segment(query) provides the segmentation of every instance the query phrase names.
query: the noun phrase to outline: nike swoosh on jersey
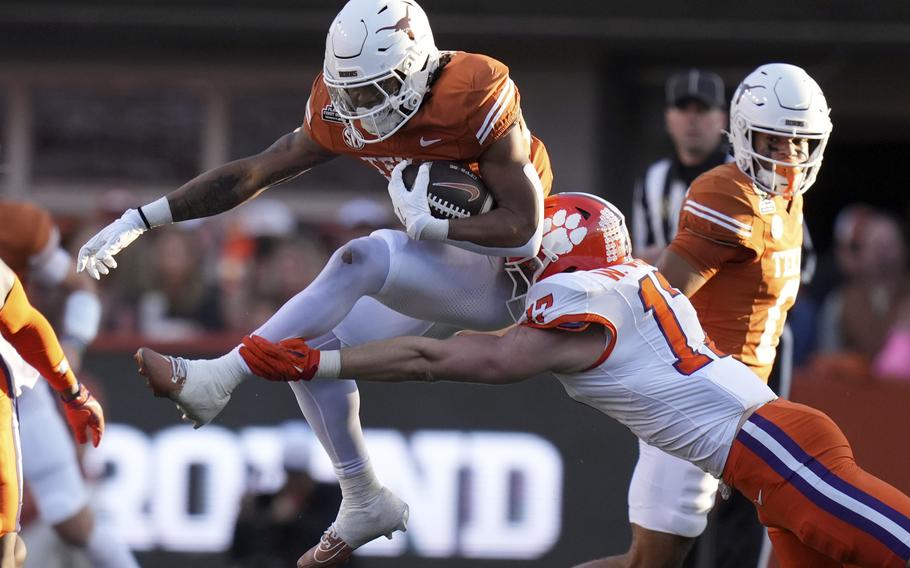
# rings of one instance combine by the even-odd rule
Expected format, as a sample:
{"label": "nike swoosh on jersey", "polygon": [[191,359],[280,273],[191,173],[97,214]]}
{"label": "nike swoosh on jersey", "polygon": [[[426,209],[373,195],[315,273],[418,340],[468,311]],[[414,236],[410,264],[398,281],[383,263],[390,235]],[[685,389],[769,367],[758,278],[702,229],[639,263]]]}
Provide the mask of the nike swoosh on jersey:
{"label": "nike swoosh on jersey", "polygon": [[443,139],[433,139],[427,140],[422,137],[421,137],[419,141],[420,146],[423,147],[427,147],[441,141]]}

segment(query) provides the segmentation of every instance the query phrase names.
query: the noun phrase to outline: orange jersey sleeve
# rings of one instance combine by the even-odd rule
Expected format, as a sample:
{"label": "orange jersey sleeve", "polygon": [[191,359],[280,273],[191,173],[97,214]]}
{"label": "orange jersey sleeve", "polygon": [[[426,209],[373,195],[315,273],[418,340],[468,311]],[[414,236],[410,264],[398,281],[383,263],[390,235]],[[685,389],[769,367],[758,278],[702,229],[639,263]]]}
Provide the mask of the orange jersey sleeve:
{"label": "orange jersey sleeve", "polygon": [[496,60],[485,56],[477,56],[462,63],[467,71],[458,76],[465,82],[463,88],[442,94],[446,99],[445,105],[460,104],[475,110],[467,115],[467,127],[481,151],[503,136],[521,118],[520,94],[509,74],[508,67]]}
{"label": "orange jersey sleeve", "polygon": [[28,272],[30,259],[44,251],[49,244],[54,234],[54,223],[49,213],[44,209],[33,204],[21,202],[0,202],[0,256],[15,273],[24,277]]}
{"label": "orange jersey sleeve", "polygon": [[698,273],[701,277],[707,280],[713,276],[727,263],[747,259],[753,254],[748,249],[738,246],[733,246],[707,238],[697,233],[690,231],[679,231],[668,248],[686,260]]}
{"label": "orange jersey sleeve", "polygon": [[678,232],[691,232],[711,241],[724,245],[748,248],[761,255],[763,248],[762,233],[761,220],[756,217],[754,205],[750,199],[751,187],[744,187],[742,177],[734,163],[712,169],[699,177],[694,181],[687,194],[680,213]]}
{"label": "orange jersey sleeve", "polygon": [[68,390],[77,382],[54,331],[44,316],[30,304],[21,283],[9,267],[0,262],[5,295],[0,312],[0,334],[17,350],[24,360],[34,367],[58,391]]}
{"label": "orange jersey sleeve", "polygon": [[754,236],[761,233],[760,220],[756,219],[753,205],[741,187],[730,176],[729,164],[716,168],[699,177],[694,181],[685,198],[680,214],[677,235],[667,248],[682,257],[706,279],[712,277],[725,263],[744,260],[760,255],[763,248],[763,240]]}

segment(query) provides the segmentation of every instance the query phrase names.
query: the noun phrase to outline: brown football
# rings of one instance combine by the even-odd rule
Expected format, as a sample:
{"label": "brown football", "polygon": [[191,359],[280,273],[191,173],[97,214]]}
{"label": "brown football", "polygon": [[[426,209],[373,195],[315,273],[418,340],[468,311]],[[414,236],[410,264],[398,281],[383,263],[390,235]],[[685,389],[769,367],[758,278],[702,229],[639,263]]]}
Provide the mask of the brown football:
{"label": "brown football", "polygon": [[[431,214],[438,219],[451,219],[468,217],[486,212],[492,209],[494,205],[492,196],[480,178],[464,163],[445,161],[432,161],[431,165],[427,193]],[[402,179],[409,191],[415,181],[420,163],[415,162],[405,168],[402,174]]]}

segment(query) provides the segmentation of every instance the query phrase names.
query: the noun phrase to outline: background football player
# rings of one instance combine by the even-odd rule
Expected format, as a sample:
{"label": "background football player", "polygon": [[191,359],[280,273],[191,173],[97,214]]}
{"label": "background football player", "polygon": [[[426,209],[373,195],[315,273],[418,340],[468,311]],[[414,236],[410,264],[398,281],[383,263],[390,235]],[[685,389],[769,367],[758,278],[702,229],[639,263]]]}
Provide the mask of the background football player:
{"label": "background football player", "polygon": [[[350,0],[334,20],[328,32],[323,72],[314,80],[303,125],[260,154],[229,163],[202,174],[165,197],[126,213],[87,242],[80,252],[77,268],[98,277],[116,267],[115,255],[144,232],[159,225],[222,213],[252,198],[266,188],[288,180],[341,154],[354,156],[392,180],[388,190],[408,232],[384,230],[350,242],[337,251],[316,281],[284,306],[255,333],[276,341],[289,337],[313,338],[313,345],[338,346],[405,334],[448,334],[453,328],[499,329],[513,321],[505,303],[513,289],[498,257],[535,255],[541,239],[542,203],[553,179],[544,145],[531,135],[522,117],[519,93],[504,64],[483,55],[437,51],[426,15],[414,1]],[[346,554],[367,541],[406,526],[407,506],[379,483],[370,465],[358,418],[359,398],[355,382],[325,381],[292,385],[301,409],[332,461],[345,497],[337,519],[322,540],[323,547]],[[449,221],[432,218],[426,198],[427,170],[422,168],[412,191],[406,191],[399,178],[406,159],[467,161],[479,172],[498,205],[490,213]],[[236,350],[206,366],[175,359],[175,371],[187,379],[181,400],[187,413],[199,424],[209,421],[225,405],[236,382],[252,375]],[[314,565],[315,546],[300,566]]]}
{"label": "background football player", "polygon": [[[832,127],[827,102],[818,84],[801,68],[786,64],[767,64],[750,73],[736,89],[730,108],[730,135],[736,162],[719,166],[695,179],[683,203],[678,231],[657,265],[670,284],[692,299],[703,328],[721,351],[738,358],[767,383],[788,311],[796,297],[800,283],[800,259],[803,240],[803,194],[815,182]],[[714,503],[717,481],[694,466],[640,441],[640,454],[629,490],[629,513],[633,536],[629,553],[603,561],[602,565],[663,567],[680,565],[694,540],[705,528],[707,515]],[[731,533],[719,538],[718,545],[739,549],[722,566],[743,566],[744,558],[757,558],[761,540],[761,527],[754,523],[750,503],[738,498],[746,519],[725,522]],[[728,514],[737,507],[721,504]],[[775,529],[768,529],[773,541]]]}
{"label": "background football player", "polygon": [[28,301],[23,286],[12,269],[0,260],[0,369],[0,455],[0,550],[0,568],[12,568],[24,565],[26,553],[25,546],[18,534],[21,505],[22,478],[17,397],[23,386],[27,386],[28,377],[13,375],[6,361],[15,361],[10,355],[17,353],[40,373],[53,387],[63,401],[67,421],[74,436],[79,443],[90,441],[97,447],[103,434],[104,420],[102,408],[85,387],[77,381],[60,344],[49,323]]}
{"label": "background football player", "polygon": [[[91,566],[98,568],[129,568],[138,566],[130,550],[111,528],[99,522],[89,503],[89,496],[72,441],[45,381],[37,381],[37,372],[8,344],[0,343],[0,352],[17,383],[25,387],[18,399],[23,474],[42,521],[52,526],[59,537],[70,546],[83,550]],[[0,257],[17,275],[23,283],[45,289],[60,288],[66,295],[60,326],[60,342],[74,371],[79,371],[83,349],[96,337],[101,315],[101,306],[94,281],[85,275],[77,275],[73,269],[73,257],[60,245],[60,234],[47,211],[33,204],[22,202],[0,201]]]}
{"label": "background football player", "polygon": [[[442,341],[415,337],[394,339],[338,351],[311,350],[302,339],[289,339],[278,344],[256,337],[245,337],[243,350],[249,360],[261,362],[260,372],[267,378],[296,380],[352,374],[364,379],[387,381],[444,379],[494,384],[515,382],[547,371],[555,373],[570,396],[619,420],[641,439],[718,478],[754,502],[760,521],[774,528],[774,545],[782,566],[853,566],[904,568],[910,565],[910,497],[859,468],[842,432],[826,414],[779,398],[742,363],[718,352],[707,338],[689,298],[670,286],[654,267],[632,258],[623,216],[610,203],[586,194],[557,194],[546,201],[545,233],[540,255],[509,262],[514,274],[530,281],[524,318],[503,336],[466,335]],[[150,379],[155,388],[172,388],[167,368],[162,368]]]}

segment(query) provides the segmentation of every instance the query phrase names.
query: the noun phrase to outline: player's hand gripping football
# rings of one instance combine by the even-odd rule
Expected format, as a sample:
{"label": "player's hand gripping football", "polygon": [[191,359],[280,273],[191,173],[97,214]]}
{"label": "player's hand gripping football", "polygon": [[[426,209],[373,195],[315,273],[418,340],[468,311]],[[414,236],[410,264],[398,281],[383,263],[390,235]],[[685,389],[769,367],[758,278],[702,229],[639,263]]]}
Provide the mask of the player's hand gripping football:
{"label": "player's hand gripping football", "polygon": [[80,384],[79,389],[74,398],[64,401],[64,411],[66,419],[78,443],[82,444],[86,443],[90,432],[93,446],[98,447],[104,431],[104,417],[102,407],[85,386]]}
{"label": "player's hand gripping football", "polygon": [[429,183],[431,162],[426,162],[420,165],[413,186],[409,191],[403,180],[403,170],[412,163],[408,159],[398,164],[392,171],[388,189],[396,215],[405,227],[408,234],[412,239],[419,240],[426,226],[434,220],[431,214],[428,200],[427,191]]}
{"label": "player's hand gripping football", "polygon": [[99,280],[101,275],[105,275],[118,266],[113,257],[148,229],[136,209],[129,209],[121,217],[105,227],[83,245],[78,254],[76,269],[78,273],[86,269],[91,277]]}
{"label": "player's hand gripping football", "polygon": [[297,338],[286,339],[276,343],[256,335],[249,335],[242,338],[242,345],[239,351],[244,360],[254,374],[271,381],[289,381],[308,380],[312,379],[319,367],[320,351],[309,347],[303,339]]}

